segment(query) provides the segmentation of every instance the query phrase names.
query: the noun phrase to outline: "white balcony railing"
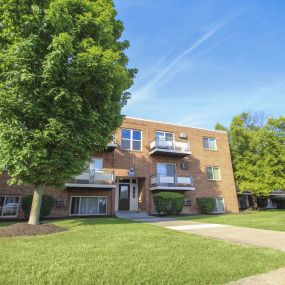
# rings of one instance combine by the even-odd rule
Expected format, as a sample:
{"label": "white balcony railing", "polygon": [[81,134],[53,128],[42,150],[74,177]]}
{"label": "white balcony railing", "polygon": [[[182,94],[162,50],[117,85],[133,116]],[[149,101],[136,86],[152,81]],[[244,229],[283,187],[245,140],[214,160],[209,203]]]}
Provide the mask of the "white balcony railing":
{"label": "white balcony railing", "polygon": [[113,184],[114,182],[114,173],[110,171],[100,170],[84,170],[83,173],[77,176],[71,181],[68,182],[68,184]]}
{"label": "white balcony railing", "polygon": [[190,176],[176,176],[178,175],[173,176],[169,176],[157,174],[151,177],[151,185],[154,186],[178,186],[176,187],[183,186],[193,186],[192,177]]}
{"label": "white balcony railing", "polygon": [[190,146],[189,142],[176,141],[171,139],[157,138],[150,143],[150,149],[151,153],[153,153],[157,151],[162,152],[175,153],[186,154],[186,155],[190,154]]}

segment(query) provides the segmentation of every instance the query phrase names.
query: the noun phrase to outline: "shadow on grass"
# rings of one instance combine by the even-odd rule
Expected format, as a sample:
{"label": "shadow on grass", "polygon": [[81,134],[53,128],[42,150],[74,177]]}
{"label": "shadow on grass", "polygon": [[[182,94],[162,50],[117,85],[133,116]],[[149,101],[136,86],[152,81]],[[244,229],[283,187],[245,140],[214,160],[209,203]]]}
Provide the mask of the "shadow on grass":
{"label": "shadow on grass", "polygon": [[[54,223],[63,223],[63,227],[67,228],[71,228],[79,226],[102,225],[111,225],[130,224],[135,224],[135,222],[128,220],[119,218],[111,217],[73,217],[73,218],[54,221],[51,222]],[[46,221],[45,222],[49,223],[52,221]]]}

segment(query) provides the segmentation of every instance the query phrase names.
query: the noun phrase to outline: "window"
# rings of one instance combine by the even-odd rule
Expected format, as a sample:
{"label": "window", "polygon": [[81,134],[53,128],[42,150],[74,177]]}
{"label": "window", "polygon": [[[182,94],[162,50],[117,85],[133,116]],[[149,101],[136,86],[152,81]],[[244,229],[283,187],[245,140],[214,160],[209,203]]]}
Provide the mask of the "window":
{"label": "window", "polygon": [[142,132],[139,130],[126,129],[122,129],[122,149],[124,150],[128,150],[139,151],[141,150],[142,140]]}
{"label": "window", "polygon": [[19,205],[20,197],[12,196],[4,196],[0,197],[0,217],[16,217],[18,214]]}
{"label": "window", "polygon": [[176,166],[175,164],[165,163],[157,163],[157,174],[161,176],[167,176],[174,177],[176,172]]}
{"label": "window", "polygon": [[221,180],[220,169],[220,167],[206,167],[207,176],[208,180]]}
{"label": "window", "polygon": [[90,169],[92,173],[92,171],[95,172],[102,172],[103,168],[103,159],[101,158],[92,158],[91,162],[90,163]]}
{"label": "window", "polygon": [[203,140],[203,145],[204,149],[209,150],[217,150],[217,148],[216,139],[214,138],[204,137]]}
{"label": "window", "polygon": [[218,197],[216,198],[215,199],[215,206],[213,212],[214,213],[224,213],[225,211],[224,202],[224,198]]}
{"label": "window", "polygon": [[160,131],[156,131],[155,135],[156,139],[169,140],[173,140],[174,138],[174,134],[169,132]]}
{"label": "window", "polygon": [[173,185],[175,182],[176,170],[176,166],[175,164],[167,163],[157,163],[157,176],[156,181],[155,183],[157,184],[170,185],[168,184]]}
{"label": "window", "polygon": [[73,215],[106,215],[107,213],[107,197],[101,197],[97,196],[99,197],[72,197],[70,214]]}

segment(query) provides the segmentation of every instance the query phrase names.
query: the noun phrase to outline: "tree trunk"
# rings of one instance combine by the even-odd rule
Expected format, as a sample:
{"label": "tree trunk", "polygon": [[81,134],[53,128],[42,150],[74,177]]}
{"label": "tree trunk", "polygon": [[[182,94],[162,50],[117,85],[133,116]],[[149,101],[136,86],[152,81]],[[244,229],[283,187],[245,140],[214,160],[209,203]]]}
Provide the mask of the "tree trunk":
{"label": "tree trunk", "polygon": [[41,205],[43,192],[44,192],[45,186],[44,184],[39,184],[41,185],[36,185],[35,188],[32,203],[29,220],[28,223],[32,225],[36,225],[39,224],[40,214]]}
{"label": "tree trunk", "polygon": [[257,200],[257,199],[256,195],[252,195],[253,209],[256,210],[258,209]]}

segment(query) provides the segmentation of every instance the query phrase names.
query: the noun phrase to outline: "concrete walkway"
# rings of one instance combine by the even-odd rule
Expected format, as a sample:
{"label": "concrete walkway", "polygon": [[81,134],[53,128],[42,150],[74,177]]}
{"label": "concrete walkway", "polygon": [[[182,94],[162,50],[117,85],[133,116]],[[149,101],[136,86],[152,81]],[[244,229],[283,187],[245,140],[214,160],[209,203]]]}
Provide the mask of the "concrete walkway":
{"label": "concrete walkway", "polygon": [[[241,244],[274,249],[280,250],[285,252],[285,232],[265,230],[217,224],[202,223],[190,221],[180,221],[173,218],[167,218],[150,216],[145,212],[127,212],[121,211],[116,213],[116,217],[127,219],[138,222],[143,222],[153,224],[173,230],[182,231],[186,233],[193,234]],[[285,267],[277,270],[263,274],[252,276],[236,281],[228,283],[227,285],[285,285]]]}
{"label": "concrete walkway", "polygon": [[187,233],[191,233],[199,235],[213,238],[232,242],[260,247],[275,249],[285,252],[285,232],[266,230],[249,228],[232,226],[219,224],[213,224],[201,223],[189,221],[179,221],[170,221],[160,222],[156,223],[157,225],[174,230],[181,231]]}
{"label": "concrete walkway", "polygon": [[[285,252],[285,232],[265,230],[241,227],[231,226],[219,224],[211,224],[188,221],[179,221],[164,221],[156,223],[158,225],[166,228],[191,234],[194,234],[236,243],[260,247],[275,249]],[[227,285],[285,285],[285,267],[280,269],[263,274],[252,276],[236,281],[228,283]]]}
{"label": "concrete walkway", "polygon": [[249,277],[228,283],[227,285],[285,285],[285,269],[281,267],[281,269],[258,275]]}
{"label": "concrete walkway", "polygon": [[155,223],[167,221],[175,221],[175,219],[171,218],[167,218],[161,217],[151,216],[146,212],[141,211],[139,212],[121,211],[117,211],[116,213],[116,217],[131,220],[137,222]]}

